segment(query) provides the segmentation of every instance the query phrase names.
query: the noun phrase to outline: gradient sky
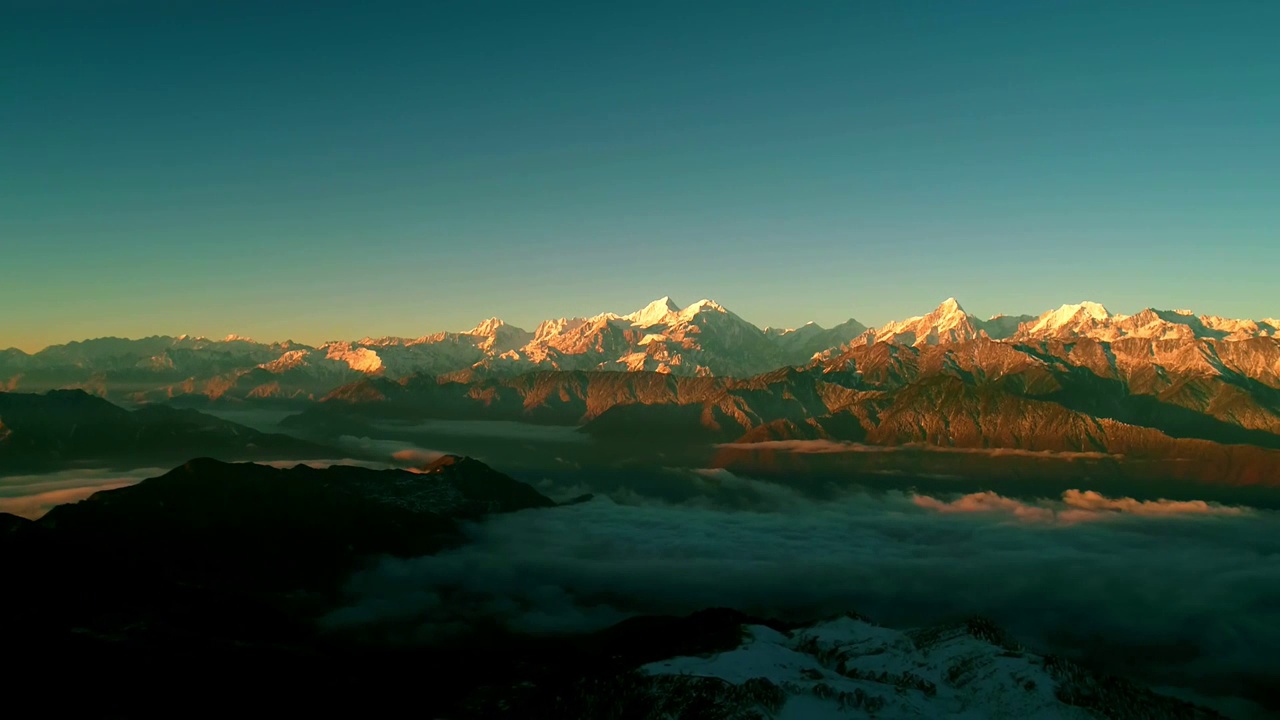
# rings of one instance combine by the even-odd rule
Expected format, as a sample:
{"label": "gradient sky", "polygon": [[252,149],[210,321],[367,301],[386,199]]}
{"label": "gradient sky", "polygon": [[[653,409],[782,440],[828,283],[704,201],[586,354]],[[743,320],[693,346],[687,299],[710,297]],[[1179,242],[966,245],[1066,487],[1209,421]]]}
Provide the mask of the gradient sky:
{"label": "gradient sky", "polygon": [[465,328],[492,314],[528,328],[544,317],[630,311],[666,293],[685,304],[709,296],[763,327],[858,318],[869,325],[923,312],[954,294],[972,314],[1032,313],[1088,298],[1125,313],[1150,305],[1241,317],[1280,316],[1280,2],[1257,1],[757,2],[431,2],[6,0],[0,11],[0,345],[29,349],[86,336],[194,333],[308,341]]}

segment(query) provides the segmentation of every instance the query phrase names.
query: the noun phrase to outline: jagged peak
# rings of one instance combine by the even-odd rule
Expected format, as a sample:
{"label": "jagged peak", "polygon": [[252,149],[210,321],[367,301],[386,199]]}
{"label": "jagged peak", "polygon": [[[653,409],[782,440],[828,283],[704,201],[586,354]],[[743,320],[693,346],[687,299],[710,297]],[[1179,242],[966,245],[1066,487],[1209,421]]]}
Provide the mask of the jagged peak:
{"label": "jagged peak", "polygon": [[410,338],[395,336],[387,336],[379,337],[365,336],[354,343],[361,346],[376,346],[383,347],[393,345],[405,345],[413,340]]}
{"label": "jagged peak", "polygon": [[651,302],[639,310],[621,317],[621,319],[629,321],[636,325],[645,326],[661,323],[671,314],[679,312],[680,308],[669,296],[664,296]]}
{"label": "jagged peak", "polygon": [[1024,326],[1027,332],[1034,333],[1048,331],[1057,331],[1074,324],[1088,322],[1102,322],[1118,318],[1100,303],[1089,301],[1084,301],[1074,304],[1065,304],[1055,310],[1047,311],[1034,321]]}
{"label": "jagged peak", "polygon": [[1077,313],[1082,312],[1088,313],[1091,316],[1100,319],[1109,317],[1113,314],[1101,303],[1090,301],[1083,301],[1073,305],[1064,305],[1058,310],[1071,310]]}
{"label": "jagged peak", "polygon": [[325,345],[326,359],[347,364],[353,370],[366,373],[374,373],[382,370],[384,366],[382,360],[376,351],[362,347],[353,348],[350,342],[340,342]]}
{"label": "jagged peak", "polygon": [[690,305],[682,310],[680,314],[684,316],[692,316],[704,312],[713,312],[728,313],[727,309],[718,303],[712,300],[705,298]]}
{"label": "jagged peak", "polygon": [[969,316],[955,298],[951,297],[947,299],[931,312],[919,320],[927,320],[941,327],[952,327],[967,321]]}
{"label": "jagged peak", "polygon": [[497,317],[491,317],[480,322],[478,325],[464,333],[468,335],[491,336],[498,331],[498,329],[507,325],[504,321]]}
{"label": "jagged peak", "polygon": [[256,342],[252,338],[236,334],[229,334],[222,339],[222,342],[243,342],[252,343]]}
{"label": "jagged peak", "polygon": [[1103,320],[1112,317],[1112,313],[1102,304],[1091,301],[1083,301],[1075,304],[1064,304],[1057,309],[1045,313],[1042,318],[1065,321],[1082,316],[1098,320]]}
{"label": "jagged peak", "polygon": [[271,371],[277,372],[297,367],[308,365],[308,358],[309,352],[306,350],[291,350],[284,353],[281,357],[276,360],[259,364],[257,367]]}

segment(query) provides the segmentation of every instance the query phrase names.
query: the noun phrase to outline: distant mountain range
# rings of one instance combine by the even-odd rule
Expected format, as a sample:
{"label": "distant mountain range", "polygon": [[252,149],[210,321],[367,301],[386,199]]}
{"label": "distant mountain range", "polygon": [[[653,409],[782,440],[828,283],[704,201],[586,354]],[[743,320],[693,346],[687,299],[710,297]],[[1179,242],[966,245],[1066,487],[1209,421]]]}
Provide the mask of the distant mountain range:
{"label": "distant mountain range", "polygon": [[1280,320],[1243,320],[1195,315],[1189,311],[1148,309],[1133,315],[1117,315],[1092,302],[1063,306],[1036,316],[996,316],[984,320],[969,314],[952,298],[925,315],[870,328],[853,319],[829,329],[811,323],[794,329],[759,328],[712,300],[703,300],[683,308],[665,296],[634,312],[548,320],[529,331],[492,318],[465,332],[441,332],[411,339],[391,337],[332,342],[314,347],[291,342],[261,343],[233,335],[220,341],[199,337],[104,338],[53,346],[31,355],[12,349],[0,352],[0,390],[31,391],[75,387],[116,400],[142,402],[187,398],[218,400],[266,400],[315,399],[348,382],[370,376],[398,378],[426,375],[462,380],[511,376],[534,371],[651,371],[675,375],[748,377],[786,366],[806,366],[859,352],[858,348],[887,344],[916,348],[988,340],[1015,345],[1091,340],[1103,342],[1175,342],[1192,349],[1188,354],[1215,355],[1222,344],[1249,341],[1280,342]]}
{"label": "distant mountain range", "polygon": [[152,404],[130,411],[81,390],[56,390],[44,394],[0,393],[0,477],[11,474],[77,467],[137,467],[147,464],[168,464],[193,454],[214,455],[229,459],[313,459],[333,456],[333,450],[286,435],[265,433],[193,410]]}
{"label": "distant mountain range", "polygon": [[[1078,484],[1079,478],[1169,480],[1237,486],[1274,486],[1280,482],[1280,343],[1267,337],[1240,341],[1129,339],[1111,343],[1089,340],[1018,343],[982,339],[943,345],[858,344],[803,368],[780,369],[748,378],[685,377],[653,372],[547,372],[465,381],[424,376],[399,379],[372,377],[342,387],[283,422],[290,430],[323,439],[345,434],[377,434],[381,422],[411,423],[442,419],[501,420],[577,426],[600,441],[673,450],[687,445],[718,446],[712,464],[757,475],[776,472],[794,478],[823,470],[847,475],[851,469],[1000,477],[1037,477],[1042,492],[1054,475]],[[896,452],[867,452],[878,447]]]}
{"label": "distant mountain range", "polygon": [[[1065,306],[1037,317],[975,319],[951,298],[924,316],[869,329],[852,320],[835,328],[760,329],[709,299],[683,308],[664,297],[631,314],[545,321],[532,333],[490,319],[469,332],[308,346],[194,338],[100,339],[52,347],[30,356],[10,350],[0,360],[0,423],[0,455],[10,467],[171,450],[225,457],[316,457],[322,446],[259,433],[170,407],[283,403],[300,412],[284,421],[289,430],[326,444],[342,435],[378,437],[384,421],[497,420],[576,426],[597,439],[658,447],[721,446],[715,464],[754,472],[836,470],[835,459],[859,457],[860,469],[902,470],[904,453],[889,461],[867,453],[778,453],[807,442],[948,451],[913,455],[910,468],[920,473],[994,472],[992,463],[977,457],[1001,450],[1075,459],[1062,472],[1078,477],[1085,462],[1092,477],[1143,477],[1242,487],[1276,485],[1280,470],[1280,322],[1225,319],[1157,309],[1120,317],[1093,303]],[[94,400],[88,394],[145,407],[133,413]],[[81,393],[35,397],[28,392],[77,387]],[[1042,480],[1054,473],[1036,465]]]}

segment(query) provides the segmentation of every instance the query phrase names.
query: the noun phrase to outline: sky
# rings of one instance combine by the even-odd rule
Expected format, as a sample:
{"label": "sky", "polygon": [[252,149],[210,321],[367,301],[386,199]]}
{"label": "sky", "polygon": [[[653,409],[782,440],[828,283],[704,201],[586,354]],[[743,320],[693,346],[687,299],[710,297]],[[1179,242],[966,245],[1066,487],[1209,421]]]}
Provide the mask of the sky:
{"label": "sky", "polygon": [[1280,317],[1280,141],[1279,2],[1117,2],[1059,0],[856,2],[446,2],[0,0],[0,63],[6,100],[0,112],[0,345],[27,349],[86,337],[193,333],[308,342],[465,329],[491,314],[530,328],[543,318],[631,311],[664,294],[686,304],[708,296],[761,326],[830,325],[852,317],[871,325],[928,311],[951,295],[975,315],[1033,313],[1088,298],[1123,313],[1151,306],[1239,317]]}

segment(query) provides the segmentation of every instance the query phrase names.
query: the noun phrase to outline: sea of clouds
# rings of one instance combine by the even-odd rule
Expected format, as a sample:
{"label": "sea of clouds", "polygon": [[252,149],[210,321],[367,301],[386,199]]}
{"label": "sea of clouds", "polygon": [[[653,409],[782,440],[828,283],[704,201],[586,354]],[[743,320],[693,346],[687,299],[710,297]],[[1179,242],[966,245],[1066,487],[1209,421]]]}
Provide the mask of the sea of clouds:
{"label": "sea of clouds", "polygon": [[[1251,715],[1242,696],[1259,697],[1280,672],[1280,518],[1275,513],[1200,501],[1141,501],[1078,490],[1030,502],[982,492],[940,497],[903,492],[851,493],[825,502],[720,470],[670,471],[654,492],[620,487],[587,503],[495,517],[469,527],[470,544],[436,556],[386,561],[350,580],[348,604],[326,618],[332,627],[395,625],[399,639],[428,641],[466,631],[472,624],[497,618],[517,632],[593,631],[635,614],[682,614],[725,605],[761,615],[798,619],[855,610],[887,625],[919,626],[975,614],[988,616],[1039,650],[1068,653],[1156,685],[1189,689],[1242,717]],[[674,501],[666,488],[673,479],[692,489]]]}
{"label": "sea of clouds", "polygon": [[[1008,497],[989,491],[943,493],[800,488],[738,476],[723,469],[639,468],[609,473],[568,471],[521,476],[558,501],[594,492],[591,502],[497,516],[467,526],[468,544],[431,557],[385,560],[350,579],[345,604],[325,619],[327,626],[372,632],[393,627],[395,641],[427,641],[459,636],[494,620],[518,632],[571,632],[597,630],[636,614],[685,614],[709,607],[732,607],[756,614],[799,620],[853,610],[896,627],[927,625],[975,614],[989,617],[1041,652],[1061,652],[1156,686],[1180,689],[1237,717],[1266,716],[1257,701],[1280,709],[1280,564],[1280,512],[1202,500],[1113,497],[1083,488],[1041,498]],[[77,470],[0,479],[0,511],[35,518],[58,504],[165,473],[163,467],[130,470]],[[421,467],[443,453],[401,441],[343,437],[337,447],[351,456],[305,464]],[[300,461],[280,460],[269,464],[286,468]]]}

